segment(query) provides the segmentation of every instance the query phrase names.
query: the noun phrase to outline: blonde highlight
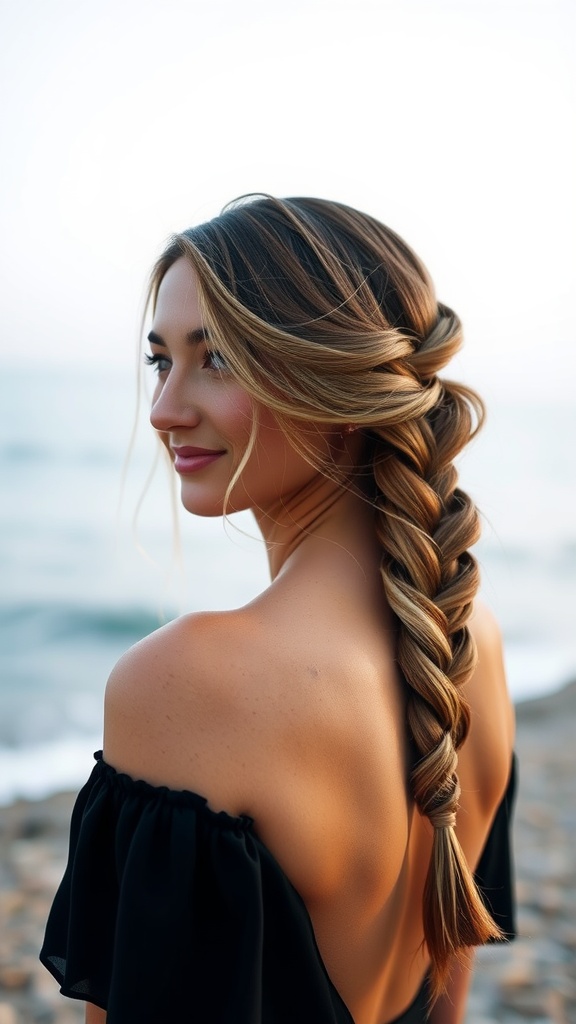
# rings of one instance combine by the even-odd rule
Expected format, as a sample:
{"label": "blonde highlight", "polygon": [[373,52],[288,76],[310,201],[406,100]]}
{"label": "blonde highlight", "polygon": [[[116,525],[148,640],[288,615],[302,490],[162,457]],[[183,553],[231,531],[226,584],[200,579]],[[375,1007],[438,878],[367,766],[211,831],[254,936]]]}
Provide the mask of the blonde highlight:
{"label": "blonde highlight", "polygon": [[[153,270],[149,295],[153,306],[163,274],[179,258],[188,260],[197,277],[205,329],[235,378],[258,403],[272,410],[288,437],[321,472],[357,489],[373,504],[375,529],[382,554],[382,585],[397,622],[397,660],[407,690],[407,727],[416,753],[409,783],[416,806],[434,827],[434,838],[423,903],[424,936],[432,964],[432,992],[437,996],[444,987],[452,958],[467,947],[501,935],[478,893],[455,833],[459,794],[457,752],[469,730],[469,710],[460,690],[474,669],[476,653],[467,624],[479,582],[478,567],[469,550],[479,535],[479,515],[470,498],[459,487],[453,460],[481,427],[484,405],[472,389],[437,376],[462,345],[461,325],[455,313],[437,300],[428,272],[406,243],[378,221],[340,204],[313,199],[279,200],[266,196],[245,199],[226,208],[220,218],[174,237]],[[364,460],[360,467],[345,467],[320,457],[306,424],[344,430],[352,425],[365,435]],[[254,446],[257,424],[254,420],[248,449],[227,490],[226,503]]]}

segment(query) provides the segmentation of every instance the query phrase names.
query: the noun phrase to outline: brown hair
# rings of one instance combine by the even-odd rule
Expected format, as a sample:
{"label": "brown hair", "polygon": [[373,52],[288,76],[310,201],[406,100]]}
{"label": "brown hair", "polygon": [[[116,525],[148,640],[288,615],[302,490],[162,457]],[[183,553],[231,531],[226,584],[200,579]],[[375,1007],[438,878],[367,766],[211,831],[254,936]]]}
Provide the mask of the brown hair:
{"label": "brown hair", "polygon": [[[407,687],[407,726],[416,751],[410,786],[418,809],[434,826],[433,848],[424,895],[423,916],[425,939],[431,959],[434,995],[442,991],[452,956],[460,950],[501,934],[482,903],[454,830],[458,804],[457,751],[469,730],[469,711],[460,691],[475,666],[475,649],[467,624],[479,580],[476,562],[468,550],[479,535],[478,513],[469,497],[458,487],[453,459],[475,433],[484,417],[481,401],[472,390],[437,376],[461,344],[461,325],[455,313],[437,302],[430,277],[419,259],[396,234],[374,219],[342,204],[307,198],[280,200],[265,195],[235,201],[216,219],[174,237],[153,270],[150,292],[152,303],[167,267],[184,255],[198,275],[205,325],[236,379],[260,402],[270,407],[287,427],[299,421],[343,426],[353,424],[365,431],[368,452],[362,487],[375,506],[375,526],[382,552],[381,573],[386,596],[398,622],[397,659]],[[322,471],[332,476],[341,473],[336,466],[322,465]],[[298,444],[308,449],[299,431]]]}

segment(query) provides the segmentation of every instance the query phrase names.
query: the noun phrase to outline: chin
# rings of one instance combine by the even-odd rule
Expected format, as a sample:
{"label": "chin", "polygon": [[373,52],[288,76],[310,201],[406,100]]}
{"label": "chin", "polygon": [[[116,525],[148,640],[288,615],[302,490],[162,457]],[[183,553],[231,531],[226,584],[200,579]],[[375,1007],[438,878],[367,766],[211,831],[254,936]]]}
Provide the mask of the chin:
{"label": "chin", "polygon": [[242,510],[248,506],[237,507],[235,503],[229,502],[225,510],[224,505],[224,495],[211,496],[206,494],[195,494],[188,492],[184,482],[181,487],[181,503],[184,509],[190,514],[203,518],[215,518],[222,517],[226,514],[231,514]]}
{"label": "chin", "polygon": [[192,515],[204,518],[215,518],[224,516],[224,511],[222,503],[209,503],[205,501],[190,499],[182,495],[181,498],[181,503],[186,512]]}

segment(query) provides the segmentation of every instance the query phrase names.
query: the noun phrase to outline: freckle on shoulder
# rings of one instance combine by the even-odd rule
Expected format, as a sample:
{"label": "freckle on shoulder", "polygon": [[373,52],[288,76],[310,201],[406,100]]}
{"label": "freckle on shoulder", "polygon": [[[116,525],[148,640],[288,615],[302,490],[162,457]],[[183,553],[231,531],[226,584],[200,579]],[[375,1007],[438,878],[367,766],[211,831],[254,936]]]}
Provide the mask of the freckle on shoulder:
{"label": "freckle on shoulder", "polygon": [[107,699],[124,696],[150,699],[169,688],[175,690],[182,685],[186,690],[210,688],[217,681],[221,688],[225,676],[233,669],[245,630],[237,612],[203,612],[183,616],[158,629],[135,645],[121,657],[110,675],[107,687]]}
{"label": "freckle on shoulder", "polygon": [[[238,719],[241,691],[238,681],[235,640],[241,625],[235,616],[227,613],[203,613],[183,617],[159,629],[129,650],[120,660],[111,674],[106,690],[104,740],[105,758],[117,768],[150,781],[182,787],[182,779],[189,780],[186,766],[191,750],[201,754],[203,762],[213,775],[217,768],[212,762],[219,748],[228,741]],[[191,788],[188,780],[184,788]]]}

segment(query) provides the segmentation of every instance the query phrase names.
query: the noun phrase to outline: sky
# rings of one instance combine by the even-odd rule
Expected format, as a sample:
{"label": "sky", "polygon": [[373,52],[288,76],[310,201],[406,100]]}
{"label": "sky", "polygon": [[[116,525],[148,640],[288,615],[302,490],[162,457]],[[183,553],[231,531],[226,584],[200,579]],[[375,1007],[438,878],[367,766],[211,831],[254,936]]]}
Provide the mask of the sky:
{"label": "sky", "polygon": [[532,398],[550,402],[572,398],[575,333],[573,294],[576,268],[575,5],[572,0],[266,0],[19,0],[0,0],[0,79],[3,187],[0,191],[0,304],[4,357],[13,365],[97,365],[123,370],[132,367],[145,279],[168,234],[206,219],[239,194],[260,191],[281,195],[317,195],[346,202],[379,217],[406,238],[431,270],[440,299],[456,309],[464,321],[467,342],[459,373],[488,396]]}

